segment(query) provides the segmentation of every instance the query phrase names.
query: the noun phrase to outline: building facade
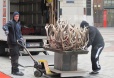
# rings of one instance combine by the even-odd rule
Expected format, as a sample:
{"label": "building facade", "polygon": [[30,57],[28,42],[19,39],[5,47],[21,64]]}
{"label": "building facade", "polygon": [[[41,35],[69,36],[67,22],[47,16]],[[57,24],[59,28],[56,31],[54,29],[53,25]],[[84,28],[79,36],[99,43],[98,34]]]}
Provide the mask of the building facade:
{"label": "building facade", "polygon": [[[82,20],[87,20],[85,21],[89,22],[90,25],[94,25],[94,23],[93,18],[94,20],[93,15],[93,0],[58,0],[56,1],[60,1],[60,10],[58,10],[60,14],[60,16],[64,18],[65,19],[66,19],[72,23],[77,24],[78,27],[79,25],[80,24]],[[10,15],[10,11],[12,11],[12,9],[16,9],[16,7],[11,8],[9,4],[10,3],[12,3],[10,2],[14,0],[0,0],[2,1],[0,1],[1,3],[0,7],[1,11],[1,14],[0,12],[1,16],[0,21],[1,26],[5,23],[11,18],[9,17],[13,17]],[[15,6],[16,6],[14,3],[10,5]],[[15,0],[15,1],[19,1],[17,0]]]}
{"label": "building facade", "polygon": [[94,0],[93,3],[93,15],[94,21],[94,25],[98,27],[114,27],[114,21],[113,23],[114,17],[114,0]]}
{"label": "building facade", "polygon": [[85,20],[85,21],[89,22],[90,25],[93,25],[94,24],[93,19],[93,5],[92,7],[93,3],[93,0],[60,0],[60,9],[61,13],[60,11],[60,17],[64,19],[65,20],[69,21],[69,22],[78,25],[76,26],[80,26],[81,21]]}

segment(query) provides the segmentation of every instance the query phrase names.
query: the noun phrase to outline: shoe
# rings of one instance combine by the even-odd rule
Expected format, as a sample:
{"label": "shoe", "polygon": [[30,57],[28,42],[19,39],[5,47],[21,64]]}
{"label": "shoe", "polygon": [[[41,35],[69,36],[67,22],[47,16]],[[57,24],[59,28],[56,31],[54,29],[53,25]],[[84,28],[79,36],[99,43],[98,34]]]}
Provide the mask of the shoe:
{"label": "shoe", "polygon": [[24,73],[22,72],[14,72],[11,74],[19,76],[24,76]]}
{"label": "shoe", "polygon": [[98,74],[100,69],[96,70],[95,70],[89,73],[90,74]]}

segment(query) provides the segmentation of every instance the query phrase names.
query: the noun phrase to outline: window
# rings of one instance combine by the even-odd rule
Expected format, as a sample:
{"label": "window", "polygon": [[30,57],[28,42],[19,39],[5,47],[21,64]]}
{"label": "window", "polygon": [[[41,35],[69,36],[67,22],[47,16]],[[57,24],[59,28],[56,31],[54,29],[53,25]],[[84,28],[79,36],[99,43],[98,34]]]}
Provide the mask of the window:
{"label": "window", "polygon": [[66,3],[74,3],[74,0],[66,0]]}
{"label": "window", "polygon": [[86,0],[86,5],[87,11],[87,15],[91,15],[91,0]]}
{"label": "window", "polygon": [[104,7],[114,7],[114,0],[104,0]]}

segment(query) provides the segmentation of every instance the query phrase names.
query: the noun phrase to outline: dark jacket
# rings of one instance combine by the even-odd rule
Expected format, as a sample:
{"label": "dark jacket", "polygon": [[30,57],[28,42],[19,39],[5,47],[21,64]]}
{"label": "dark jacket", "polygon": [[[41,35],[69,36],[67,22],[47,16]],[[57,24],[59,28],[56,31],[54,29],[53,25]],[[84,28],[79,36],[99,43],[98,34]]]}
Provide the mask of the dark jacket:
{"label": "dark jacket", "polygon": [[85,28],[83,27],[87,27],[89,31],[89,41],[87,45],[88,48],[91,44],[93,46],[94,48],[94,46],[102,44],[100,45],[104,45],[104,40],[101,34],[98,29],[94,26],[90,26],[86,21],[82,21],[80,25],[80,27]]}
{"label": "dark jacket", "polygon": [[93,26],[88,26],[89,32],[89,41],[87,46],[88,48],[91,44],[94,48],[94,46],[98,45],[102,44],[100,45],[104,45],[104,40],[101,34],[97,28]]}
{"label": "dark jacket", "polygon": [[9,31],[9,35],[8,33],[7,40],[8,44],[17,44],[17,39],[18,41],[21,37],[22,39],[21,28],[20,22],[16,22],[15,20],[10,20],[7,24],[3,26],[3,30],[5,31]]}

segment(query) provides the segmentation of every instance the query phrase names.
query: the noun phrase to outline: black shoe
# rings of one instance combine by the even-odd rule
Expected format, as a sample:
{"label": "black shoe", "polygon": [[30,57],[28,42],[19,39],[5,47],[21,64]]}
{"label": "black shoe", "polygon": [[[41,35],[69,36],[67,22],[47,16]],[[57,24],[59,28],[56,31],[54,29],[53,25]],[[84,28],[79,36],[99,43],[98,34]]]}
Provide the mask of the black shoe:
{"label": "black shoe", "polygon": [[100,69],[96,70],[95,70],[89,73],[90,74],[98,74]]}
{"label": "black shoe", "polygon": [[24,73],[22,72],[14,72],[11,74],[19,76],[24,76]]}

